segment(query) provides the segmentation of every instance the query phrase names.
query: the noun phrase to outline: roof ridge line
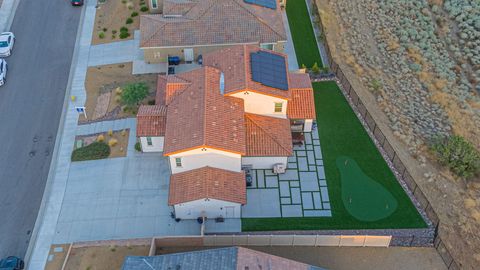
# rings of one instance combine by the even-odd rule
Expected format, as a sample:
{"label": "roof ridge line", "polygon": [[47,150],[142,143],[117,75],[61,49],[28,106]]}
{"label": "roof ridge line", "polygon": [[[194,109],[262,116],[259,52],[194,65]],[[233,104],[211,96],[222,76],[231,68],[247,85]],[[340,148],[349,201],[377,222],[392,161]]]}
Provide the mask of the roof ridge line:
{"label": "roof ridge line", "polygon": [[[265,133],[274,141],[275,141],[277,145],[278,145],[286,151],[290,151],[284,147],[283,146],[281,143],[279,143],[277,139],[271,136],[272,135],[268,132],[262,127],[253,119],[248,116],[251,115],[256,115],[258,114],[246,113],[245,112],[246,117],[247,117],[259,128]],[[270,116],[266,116],[260,115],[259,116],[264,117],[268,117]],[[275,117],[270,117],[273,118]],[[277,118],[280,119],[282,118]]]}
{"label": "roof ridge line", "polygon": [[[267,28],[271,29],[276,35],[281,37],[282,38],[286,38],[282,36],[274,29],[267,23],[262,20],[251,11],[249,10],[245,7],[240,4],[235,0],[230,0],[234,2],[243,9],[245,10],[249,13],[258,21],[264,25],[268,27]],[[283,24],[283,22],[282,23],[282,27],[284,27]],[[264,7],[263,7],[261,8],[266,8]],[[283,20],[283,18],[281,19]]]}

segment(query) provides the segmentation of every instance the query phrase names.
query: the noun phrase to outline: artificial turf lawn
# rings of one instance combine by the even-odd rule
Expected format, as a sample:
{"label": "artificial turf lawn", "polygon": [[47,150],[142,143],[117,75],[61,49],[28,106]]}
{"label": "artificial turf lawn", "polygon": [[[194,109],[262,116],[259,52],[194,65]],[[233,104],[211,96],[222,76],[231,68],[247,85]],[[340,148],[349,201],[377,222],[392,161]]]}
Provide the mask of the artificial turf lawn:
{"label": "artificial turf lawn", "polygon": [[[315,101],[319,136],[322,149],[322,153],[332,212],[332,217],[278,218],[242,218],[242,231],[307,230],[334,229],[364,229],[425,228],[426,224],[398,182],[359,121],[339,89],[335,82],[313,83],[315,94]],[[341,190],[341,176],[336,164],[337,157],[347,156],[355,160],[364,173],[388,190],[398,203],[396,210],[388,217],[375,221],[362,221],[351,216],[343,204]]]}
{"label": "artificial turf lawn", "polygon": [[295,49],[297,61],[300,68],[303,64],[310,69],[316,62],[320,68],[323,66],[316,42],[316,38],[312,27],[305,0],[289,0],[286,9],[287,15]]}

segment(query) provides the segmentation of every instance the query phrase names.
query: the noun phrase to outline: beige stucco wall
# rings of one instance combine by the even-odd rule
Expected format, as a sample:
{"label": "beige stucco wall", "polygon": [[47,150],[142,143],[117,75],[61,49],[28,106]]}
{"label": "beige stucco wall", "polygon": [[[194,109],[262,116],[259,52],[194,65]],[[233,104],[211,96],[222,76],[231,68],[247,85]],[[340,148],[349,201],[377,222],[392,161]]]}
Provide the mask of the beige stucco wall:
{"label": "beige stucco wall", "polygon": [[[169,158],[172,174],[183,172],[208,166],[221,169],[237,172],[241,172],[241,155],[225,151],[218,150],[206,147],[203,151],[200,149],[195,149],[171,155]],[[182,158],[182,166],[178,167],[176,165],[175,158]]]}
{"label": "beige stucco wall", "polygon": [[[243,99],[245,112],[250,113],[273,117],[287,119],[287,109],[288,103],[286,99],[279,98],[250,91],[242,91],[231,95],[231,96]],[[282,112],[275,112],[275,103],[282,103]],[[248,92],[248,94],[244,93]]]}
{"label": "beige stucco wall", "polygon": [[241,205],[238,203],[229,202],[221,200],[213,199],[201,199],[199,200],[177,204],[174,206],[176,218],[187,219],[196,219],[203,215],[210,219],[214,219],[218,217],[229,218],[241,218]]}
{"label": "beige stucco wall", "polygon": [[[228,45],[224,45],[202,46],[180,47],[158,48],[143,48],[144,52],[144,58],[147,63],[153,63],[168,62],[168,56],[179,56],[183,61],[184,57],[184,52],[182,51],[186,48],[192,48],[194,53],[194,59],[196,60],[198,57],[200,55],[233,46],[240,45],[238,44],[232,44]],[[274,45],[274,51],[283,53],[285,46],[285,42],[280,42]]]}

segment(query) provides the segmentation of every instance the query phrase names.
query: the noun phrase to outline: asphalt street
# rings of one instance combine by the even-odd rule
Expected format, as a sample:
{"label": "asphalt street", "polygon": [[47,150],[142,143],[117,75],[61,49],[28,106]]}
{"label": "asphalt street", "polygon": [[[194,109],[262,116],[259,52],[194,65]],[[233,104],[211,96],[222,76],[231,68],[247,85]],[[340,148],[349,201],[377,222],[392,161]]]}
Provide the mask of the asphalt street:
{"label": "asphalt street", "polygon": [[25,255],[41,202],[47,178],[62,110],[81,11],[81,8],[71,6],[68,0],[52,1],[40,1],[20,0],[11,29],[16,37],[16,42],[12,55],[6,59],[8,64],[7,82],[0,90],[0,257],[11,255],[22,257]]}

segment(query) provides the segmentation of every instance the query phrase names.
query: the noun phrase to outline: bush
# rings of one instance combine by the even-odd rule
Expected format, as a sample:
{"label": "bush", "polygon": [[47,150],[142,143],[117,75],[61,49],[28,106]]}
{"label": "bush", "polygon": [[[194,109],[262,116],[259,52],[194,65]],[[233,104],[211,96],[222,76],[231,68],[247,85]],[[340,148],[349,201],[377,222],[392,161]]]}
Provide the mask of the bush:
{"label": "bush", "polygon": [[136,151],[141,152],[142,151],[141,148],[141,143],[140,142],[136,142],[134,147]]}
{"label": "bush", "polygon": [[439,161],[442,165],[447,166],[450,170],[461,178],[468,179],[480,172],[480,152],[469,142],[460,136],[449,136],[449,137],[438,139],[433,144],[433,148]]}
{"label": "bush", "polygon": [[135,11],[131,13],[131,17],[135,17],[139,15],[138,12]]}
{"label": "bush", "polygon": [[109,147],[114,147],[116,144],[117,146],[118,140],[114,138],[113,138],[109,140],[108,143]]}
{"label": "bush", "polygon": [[107,32],[108,28],[104,27],[102,30],[103,32]]}
{"label": "bush", "polygon": [[107,158],[110,154],[110,148],[106,143],[102,142],[94,142],[86,146],[76,149],[72,152],[71,161],[75,161],[94,160]]}
{"label": "bush", "polygon": [[130,30],[126,27],[124,26],[120,28],[120,32],[127,32]]}
{"label": "bush", "polygon": [[111,136],[109,137],[113,136],[113,131],[111,128],[110,130],[108,130],[107,134],[109,135],[107,136]]}
{"label": "bush", "polygon": [[123,129],[121,132],[122,137],[123,136],[126,136],[127,132],[126,129]]}
{"label": "bush", "polygon": [[148,86],[147,84],[142,82],[137,82],[139,83],[135,83],[127,84],[123,89],[121,96],[122,103],[128,107],[131,107],[135,105],[138,105],[140,101],[142,101],[148,94]]}
{"label": "bush", "polygon": [[105,38],[105,33],[103,32],[99,32],[98,35],[99,38],[101,39]]}
{"label": "bush", "polygon": [[104,142],[105,138],[106,137],[102,134],[101,134],[97,137],[97,141],[100,142]]}
{"label": "bush", "polygon": [[[117,30],[112,30],[112,32],[111,30],[112,34],[116,34],[117,32]],[[128,30],[128,29],[127,28],[127,30]]]}
{"label": "bush", "polygon": [[320,69],[317,63],[318,62],[315,62],[311,69],[312,72],[316,74],[318,74],[320,71]]}
{"label": "bush", "polygon": [[129,37],[131,35],[127,32],[121,32],[119,35],[120,39],[124,39]]}
{"label": "bush", "polygon": [[153,98],[152,100],[148,100],[148,105],[155,105],[155,101]]}
{"label": "bush", "polygon": [[127,18],[126,20],[126,24],[132,24],[133,23],[133,19],[131,18]]}
{"label": "bush", "polygon": [[139,11],[146,12],[149,10],[147,6],[143,6],[139,9],[141,10]]}

